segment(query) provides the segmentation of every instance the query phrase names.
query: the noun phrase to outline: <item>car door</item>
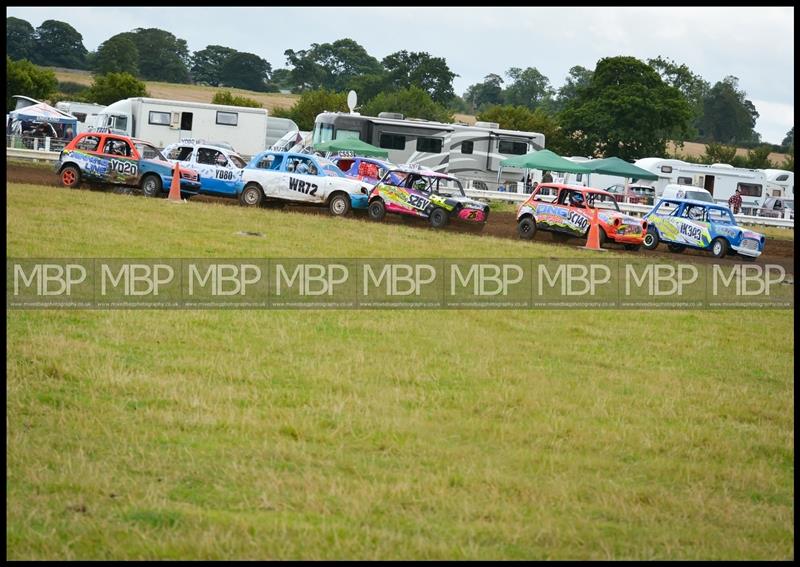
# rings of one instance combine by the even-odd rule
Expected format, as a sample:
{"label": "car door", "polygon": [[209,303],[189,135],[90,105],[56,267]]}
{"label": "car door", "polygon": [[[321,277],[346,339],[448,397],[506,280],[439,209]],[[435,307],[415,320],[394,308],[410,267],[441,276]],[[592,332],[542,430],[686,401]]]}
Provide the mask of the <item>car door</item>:
{"label": "car door", "polygon": [[105,160],[107,168],[105,179],[109,183],[125,185],[136,185],[138,181],[139,169],[139,155],[134,146],[126,139],[121,137],[110,135],[105,135],[100,148],[101,152],[99,155],[100,159]]}
{"label": "car door", "polygon": [[709,244],[710,236],[710,224],[706,219],[707,209],[700,205],[693,205],[685,203],[678,214],[671,217],[671,222],[677,229],[670,239],[674,242],[696,247],[705,247]]}
{"label": "car door", "polygon": [[287,175],[287,183],[285,187],[291,200],[312,203],[324,202],[327,188],[319,166],[312,158],[305,156],[290,156],[286,167]]}
{"label": "car door", "polygon": [[227,196],[235,196],[242,177],[242,170],[236,167],[233,160],[221,149],[207,146],[198,146],[195,155],[195,168],[201,176],[201,184],[203,192],[213,194]]}

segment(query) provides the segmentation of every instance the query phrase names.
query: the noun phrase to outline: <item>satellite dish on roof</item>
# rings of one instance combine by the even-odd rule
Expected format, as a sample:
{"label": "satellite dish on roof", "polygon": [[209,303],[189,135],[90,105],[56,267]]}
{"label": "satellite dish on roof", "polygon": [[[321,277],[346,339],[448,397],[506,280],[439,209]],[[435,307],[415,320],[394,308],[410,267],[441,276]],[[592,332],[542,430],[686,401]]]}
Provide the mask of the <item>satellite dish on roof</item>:
{"label": "satellite dish on roof", "polygon": [[354,90],[350,90],[347,96],[347,103],[350,113],[353,113],[357,103],[357,95]]}

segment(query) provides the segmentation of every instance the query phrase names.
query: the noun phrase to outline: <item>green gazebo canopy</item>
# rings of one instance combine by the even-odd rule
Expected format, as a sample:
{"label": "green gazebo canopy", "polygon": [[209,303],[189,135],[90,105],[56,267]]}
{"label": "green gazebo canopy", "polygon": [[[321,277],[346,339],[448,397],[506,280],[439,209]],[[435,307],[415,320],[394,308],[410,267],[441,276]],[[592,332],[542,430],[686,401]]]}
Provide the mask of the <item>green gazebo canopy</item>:
{"label": "green gazebo canopy", "polygon": [[658,176],[648,171],[617,157],[610,157],[604,159],[587,161],[580,163],[591,173],[597,173],[627,178],[636,179],[657,180]]}
{"label": "green gazebo canopy", "polygon": [[313,145],[315,150],[323,152],[351,152],[356,155],[383,157],[388,157],[387,151],[362,141],[356,138],[343,138]]}
{"label": "green gazebo canopy", "polygon": [[559,172],[580,173],[590,173],[590,169],[584,166],[583,163],[576,163],[561,157],[549,150],[543,149],[526,154],[505,159],[500,162],[500,167],[511,167],[527,169],[536,169]]}

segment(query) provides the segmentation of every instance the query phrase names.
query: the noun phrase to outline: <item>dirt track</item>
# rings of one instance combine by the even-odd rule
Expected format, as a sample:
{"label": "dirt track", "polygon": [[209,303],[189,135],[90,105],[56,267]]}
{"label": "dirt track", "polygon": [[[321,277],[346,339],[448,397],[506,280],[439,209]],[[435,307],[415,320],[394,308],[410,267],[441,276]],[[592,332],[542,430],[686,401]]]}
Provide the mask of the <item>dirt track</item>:
{"label": "dirt track", "polygon": [[[482,236],[517,239],[515,212],[491,212],[488,222],[480,233],[469,226],[452,222],[445,230],[455,232],[464,232]],[[779,264],[791,275],[794,270],[794,241],[768,238],[763,252],[755,264]],[[15,164],[7,164],[7,182],[24,183],[61,187],[56,174],[49,168],[27,167]],[[743,260],[735,255],[721,260],[716,259],[707,252],[692,250],[687,250],[679,255],[668,252],[663,244],[653,251],[641,250],[637,252],[625,251],[626,255],[669,258],[675,260],[680,258],[697,263],[737,263]],[[536,242],[546,242],[555,246],[580,246],[582,241],[576,239],[570,239],[565,242],[557,242],[551,233],[541,231],[536,234]],[[387,215],[386,221],[393,223],[428,228],[427,221],[395,215]],[[327,214],[327,210],[322,208],[289,206],[287,210],[316,214]],[[191,198],[198,201],[237,205],[235,200],[202,196]],[[352,213],[355,220],[368,223],[364,210]],[[623,250],[622,246],[607,243],[607,248]]]}

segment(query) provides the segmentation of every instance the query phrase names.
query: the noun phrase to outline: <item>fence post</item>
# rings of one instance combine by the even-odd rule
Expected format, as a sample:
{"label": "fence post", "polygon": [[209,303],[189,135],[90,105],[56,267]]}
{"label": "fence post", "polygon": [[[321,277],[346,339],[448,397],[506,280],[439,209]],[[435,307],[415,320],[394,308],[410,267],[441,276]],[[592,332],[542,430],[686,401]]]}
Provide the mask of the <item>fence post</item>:
{"label": "fence post", "polygon": [[33,141],[33,148],[34,150],[38,150],[38,138],[34,138]]}
{"label": "fence post", "polygon": [[49,137],[47,137],[45,138],[44,151],[50,151],[50,144],[51,138]]}

